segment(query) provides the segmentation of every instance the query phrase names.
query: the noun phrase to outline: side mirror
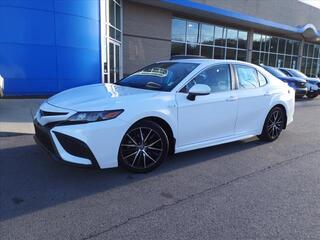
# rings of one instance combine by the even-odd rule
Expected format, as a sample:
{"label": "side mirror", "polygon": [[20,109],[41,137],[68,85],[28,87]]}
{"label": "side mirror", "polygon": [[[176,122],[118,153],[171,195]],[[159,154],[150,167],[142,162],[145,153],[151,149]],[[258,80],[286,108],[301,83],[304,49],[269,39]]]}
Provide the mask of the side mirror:
{"label": "side mirror", "polygon": [[187,97],[188,100],[193,101],[196,99],[196,96],[200,96],[209,95],[211,93],[211,89],[208,85],[202,84],[195,84],[189,91],[189,93]]}

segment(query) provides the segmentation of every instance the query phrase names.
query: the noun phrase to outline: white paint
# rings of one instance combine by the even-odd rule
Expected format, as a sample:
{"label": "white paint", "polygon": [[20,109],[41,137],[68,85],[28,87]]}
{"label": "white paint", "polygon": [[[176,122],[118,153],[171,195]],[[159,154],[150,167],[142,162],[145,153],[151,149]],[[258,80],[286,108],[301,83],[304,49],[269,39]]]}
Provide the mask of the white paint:
{"label": "white paint", "polygon": [[[193,62],[200,65],[184,79],[171,92],[165,92],[126,87],[112,84],[98,84],[80,87],[68,90],[56,95],[41,105],[40,109],[53,109],[57,111],[69,112],[64,119],[59,115],[59,120],[66,120],[72,113],[84,111],[98,111],[124,109],[123,113],[116,118],[111,120],[83,124],[54,127],[50,133],[57,132],[69,135],[86,143],[94,154],[101,168],[116,167],[118,163],[117,157],[120,144],[125,132],[137,121],[146,117],[160,117],[169,124],[176,139],[175,152],[181,152],[238,140],[261,134],[267,114],[276,104],[281,104],[285,107],[288,119],[287,124],[293,121],[295,98],[295,91],[286,84],[273,76],[260,67],[252,64],[237,61],[223,60],[189,59],[191,60],[178,60],[174,62]],[[207,68],[221,63],[233,65],[238,64],[246,65],[256,69],[267,78],[268,84],[263,87],[254,89],[240,89],[201,96],[197,96],[196,101],[191,101],[186,98],[188,94],[179,92],[192,78]],[[86,161],[67,154],[54,137],[60,156],[66,161],[73,162]],[[44,123],[42,116],[36,115],[38,121]],[[48,116],[44,122],[50,122]],[[232,74],[234,81],[238,80]]]}

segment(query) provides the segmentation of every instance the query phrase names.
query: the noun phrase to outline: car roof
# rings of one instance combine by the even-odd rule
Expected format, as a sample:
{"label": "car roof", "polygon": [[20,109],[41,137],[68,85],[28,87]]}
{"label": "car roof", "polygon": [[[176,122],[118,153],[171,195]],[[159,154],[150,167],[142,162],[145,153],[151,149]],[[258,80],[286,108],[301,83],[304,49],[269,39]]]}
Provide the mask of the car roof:
{"label": "car roof", "polygon": [[173,62],[188,63],[192,63],[208,65],[213,64],[225,63],[230,64],[243,64],[251,66],[253,66],[257,67],[259,65],[255,65],[247,62],[235,60],[231,60],[215,59],[177,59],[173,60],[161,61],[162,62]]}
{"label": "car roof", "polygon": [[173,55],[170,60],[174,60],[187,59],[209,59],[203,56],[191,55],[190,55]]}
{"label": "car roof", "polygon": [[271,66],[263,65],[259,65],[263,68],[265,68],[269,69],[267,68],[272,69],[278,69],[278,68]]}

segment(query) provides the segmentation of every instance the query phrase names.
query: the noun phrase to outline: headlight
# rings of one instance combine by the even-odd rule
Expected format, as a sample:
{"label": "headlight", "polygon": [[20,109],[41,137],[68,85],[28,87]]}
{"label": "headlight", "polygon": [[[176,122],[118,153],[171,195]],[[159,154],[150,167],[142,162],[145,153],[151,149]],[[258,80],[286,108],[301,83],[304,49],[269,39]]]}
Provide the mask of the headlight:
{"label": "headlight", "polygon": [[295,83],[293,82],[288,82],[288,85],[291,87],[295,87]]}
{"label": "headlight", "polygon": [[83,123],[101,121],[113,119],[119,116],[124,110],[122,109],[119,110],[100,111],[94,112],[79,112],[71,116],[68,120],[74,122],[78,122]]}

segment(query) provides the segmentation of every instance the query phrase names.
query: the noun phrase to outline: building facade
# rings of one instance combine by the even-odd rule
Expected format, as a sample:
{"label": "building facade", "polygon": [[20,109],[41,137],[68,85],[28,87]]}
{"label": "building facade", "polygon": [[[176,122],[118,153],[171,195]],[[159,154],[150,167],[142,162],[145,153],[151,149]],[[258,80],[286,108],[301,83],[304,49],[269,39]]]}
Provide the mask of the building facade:
{"label": "building facade", "polygon": [[318,76],[320,69],[320,8],[315,1],[302,0],[192,0],[22,0],[0,0],[0,73],[5,80],[4,92],[6,96],[23,96],[50,95],[72,87],[103,82],[114,82],[148,64],[162,60],[168,60],[173,55],[197,55],[215,59],[234,59],[272,66],[296,68],[310,76]]}

